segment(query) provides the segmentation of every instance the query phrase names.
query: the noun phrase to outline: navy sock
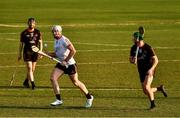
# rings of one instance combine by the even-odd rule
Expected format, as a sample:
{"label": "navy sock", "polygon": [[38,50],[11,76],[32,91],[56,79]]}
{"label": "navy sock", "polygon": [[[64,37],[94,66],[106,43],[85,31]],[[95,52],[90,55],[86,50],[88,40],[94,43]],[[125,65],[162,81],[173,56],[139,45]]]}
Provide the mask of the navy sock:
{"label": "navy sock", "polygon": [[56,99],[61,100],[61,98],[60,94],[56,94]]}
{"label": "navy sock", "polygon": [[86,93],[86,98],[89,99],[91,99],[91,95],[88,93],[87,95]]}

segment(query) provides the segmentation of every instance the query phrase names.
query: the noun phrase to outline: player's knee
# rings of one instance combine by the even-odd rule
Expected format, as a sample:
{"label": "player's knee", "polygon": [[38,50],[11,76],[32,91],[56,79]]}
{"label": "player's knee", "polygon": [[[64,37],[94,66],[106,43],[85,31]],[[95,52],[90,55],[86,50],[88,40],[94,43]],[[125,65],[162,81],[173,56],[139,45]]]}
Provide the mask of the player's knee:
{"label": "player's knee", "polygon": [[32,67],[27,67],[28,72],[33,72],[33,71]]}
{"label": "player's knee", "polygon": [[145,85],[145,89],[146,91],[150,91],[150,89],[151,89],[149,85]]}
{"label": "player's knee", "polygon": [[74,85],[78,87],[79,86],[78,82],[73,82]]}
{"label": "player's knee", "polygon": [[55,76],[53,75],[51,75],[50,80],[50,81],[54,82],[52,81],[55,81]]}
{"label": "player's knee", "polygon": [[80,83],[80,82],[76,80],[77,81],[73,81],[73,84],[78,87],[79,87]]}

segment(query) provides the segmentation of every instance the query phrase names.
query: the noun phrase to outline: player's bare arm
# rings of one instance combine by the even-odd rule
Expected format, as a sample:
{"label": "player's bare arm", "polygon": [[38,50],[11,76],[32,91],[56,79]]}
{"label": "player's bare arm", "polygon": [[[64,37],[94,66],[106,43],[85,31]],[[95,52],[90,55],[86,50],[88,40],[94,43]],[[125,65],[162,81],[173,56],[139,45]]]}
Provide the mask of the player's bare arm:
{"label": "player's bare arm", "polygon": [[22,56],[23,43],[24,42],[20,42],[19,47],[19,48],[18,61],[21,60]]}
{"label": "player's bare arm", "polygon": [[69,49],[70,53],[69,54],[63,62],[62,60],[62,63],[63,65],[67,65],[67,62],[75,55],[76,51],[72,43],[70,43],[67,48]]}
{"label": "player's bare arm", "polygon": [[43,50],[43,46],[42,37],[40,37],[39,44],[39,48],[41,52]]}
{"label": "player's bare arm", "polygon": [[65,61],[67,62],[75,55],[76,51],[72,43],[70,43],[68,47],[68,48],[70,51],[69,55],[66,57]]}
{"label": "player's bare arm", "polygon": [[[39,45],[39,50],[42,51],[43,49],[43,45],[42,38],[40,36]],[[42,58],[44,56],[40,55],[39,54],[39,58]]]}

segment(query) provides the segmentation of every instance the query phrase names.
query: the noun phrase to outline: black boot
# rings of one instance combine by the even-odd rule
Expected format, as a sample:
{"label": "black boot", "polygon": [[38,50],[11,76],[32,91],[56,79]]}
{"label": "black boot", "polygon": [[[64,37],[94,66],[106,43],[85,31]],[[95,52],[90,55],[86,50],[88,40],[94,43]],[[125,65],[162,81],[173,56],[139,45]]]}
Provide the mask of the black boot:
{"label": "black boot", "polygon": [[30,88],[29,83],[27,82],[29,82],[28,78],[26,78],[23,83],[24,87],[29,88]]}
{"label": "black boot", "polygon": [[166,96],[167,98],[167,92],[165,90],[163,85],[161,85],[161,86],[157,88],[157,90],[162,92],[165,98]]}
{"label": "black boot", "polygon": [[34,81],[31,82],[32,86],[32,90],[36,89],[35,88],[35,84]]}
{"label": "black boot", "polygon": [[153,99],[151,102],[150,110],[155,108],[155,106],[156,108],[155,103]]}

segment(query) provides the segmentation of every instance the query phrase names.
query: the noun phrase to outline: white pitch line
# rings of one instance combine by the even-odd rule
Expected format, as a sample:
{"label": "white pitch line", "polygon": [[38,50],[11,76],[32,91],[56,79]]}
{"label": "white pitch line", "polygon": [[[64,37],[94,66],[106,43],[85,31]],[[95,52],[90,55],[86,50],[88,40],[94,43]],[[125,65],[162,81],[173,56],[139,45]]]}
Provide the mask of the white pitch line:
{"label": "white pitch line", "polygon": [[[92,27],[99,26],[97,27],[102,26],[123,26],[136,25],[136,23],[111,23],[107,24],[109,23],[105,24],[99,24],[101,23],[97,24],[99,23],[93,24],[94,23],[90,24],[63,24],[60,26],[65,27],[85,27],[94,26]],[[21,24],[0,24],[0,27],[4,27],[19,28],[24,27],[27,25]],[[52,25],[38,25],[38,27],[52,27]]]}
{"label": "white pitch line", "polygon": [[9,33],[3,32],[5,33],[0,32],[0,34],[20,34],[18,33]]}
{"label": "white pitch line", "polygon": [[[115,48],[117,49],[101,49],[87,50],[75,50],[78,52],[110,52],[123,51],[130,51],[130,49],[129,48],[125,48],[119,49]],[[165,50],[172,49],[173,50],[180,49],[180,47],[160,47],[162,48],[158,47],[160,48],[154,48],[156,49],[160,49]],[[0,55],[13,55],[18,54],[18,52],[0,52]],[[51,51],[53,50],[48,50]]]}
{"label": "white pitch line", "polygon": [[[80,45],[86,45],[99,46],[106,46],[119,47],[130,47],[130,45],[123,45],[117,44],[113,44],[107,43],[109,44],[103,43],[87,43],[77,42],[73,42],[73,44]],[[43,41],[46,43],[54,43],[54,41]]]}
{"label": "white pitch line", "polygon": [[[126,47],[130,48],[131,46],[132,45],[127,45],[115,44],[111,44],[107,43],[109,44],[105,43],[87,43],[77,42],[73,42],[73,44],[78,45],[84,45],[95,46],[99,46],[114,47]],[[169,49],[180,49],[180,47],[168,47],[158,46],[154,46],[154,49],[166,49],[164,50]],[[20,41],[18,39],[8,38],[4,39],[10,41]],[[54,43],[54,41],[42,41],[45,43]]]}
{"label": "white pitch line", "polygon": [[11,38],[7,38],[4,40],[11,41],[19,41],[19,40]]}
{"label": "white pitch line", "polygon": [[[76,63],[79,65],[107,65],[122,64],[127,64],[130,62],[128,61],[122,61],[118,62],[94,62],[80,63]],[[13,65],[3,65],[5,66],[0,66],[0,68],[4,68],[2,69],[7,68],[14,68],[17,66]],[[159,62],[178,62],[179,64],[180,60],[159,60]],[[37,64],[36,66],[39,67],[46,67],[53,66],[56,64],[47,64],[41,65]],[[16,67],[20,68],[24,68],[26,66],[24,65],[19,65]]]}
{"label": "white pitch line", "polygon": [[[128,50],[129,52],[129,49],[100,49],[98,50],[75,50],[78,52],[109,52],[122,51],[127,51]],[[4,52],[0,53],[0,55],[11,55],[9,54],[13,55],[18,54],[18,52]],[[49,49],[49,51],[50,51],[50,50]]]}
{"label": "white pitch line", "polygon": [[9,53],[4,52],[0,52],[0,55],[7,55],[14,54],[18,54],[18,52],[7,52]]}
{"label": "white pitch line", "polygon": [[73,44],[87,45],[100,46],[107,46],[120,47],[120,46],[123,47],[130,47],[130,45],[126,45],[114,44],[107,44],[103,43],[105,44],[101,43],[85,43],[77,42],[73,42]]}
{"label": "white pitch line", "polygon": [[180,62],[180,60],[160,60],[160,62]]}
{"label": "white pitch line", "polygon": [[77,50],[77,52],[106,52],[119,51],[126,51],[130,49],[101,49],[99,50]]}
{"label": "white pitch line", "polygon": [[[90,88],[87,90],[94,91],[142,91],[142,89],[137,89],[129,88],[131,89],[125,88]],[[30,89],[22,88],[17,88],[16,86],[14,89],[12,85],[12,88],[1,88],[1,90],[28,90]],[[75,88],[60,88],[61,91],[79,91],[79,89]],[[41,91],[47,90],[52,88],[48,87],[50,88],[38,88],[38,86],[36,90]]]}
{"label": "white pitch line", "polygon": [[156,46],[158,47],[154,47],[154,49],[180,49],[180,47],[164,47]]}
{"label": "white pitch line", "polygon": [[[78,45],[84,45],[95,46],[99,46],[114,47],[129,47],[130,49],[131,45],[127,45],[113,44],[99,43],[87,43],[77,42],[73,42],[73,44]],[[154,49],[165,49],[163,50],[170,49],[180,49],[180,47],[168,47],[158,46],[154,46]],[[7,38],[3,40],[12,41],[20,41],[18,39],[8,38]],[[44,43],[54,43],[54,41],[44,41]],[[119,50],[123,50],[125,49],[121,49]],[[89,51],[88,51],[86,52],[91,52]],[[118,50],[117,48],[116,50]],[[125,50],[127,50],[126,48]]]}

